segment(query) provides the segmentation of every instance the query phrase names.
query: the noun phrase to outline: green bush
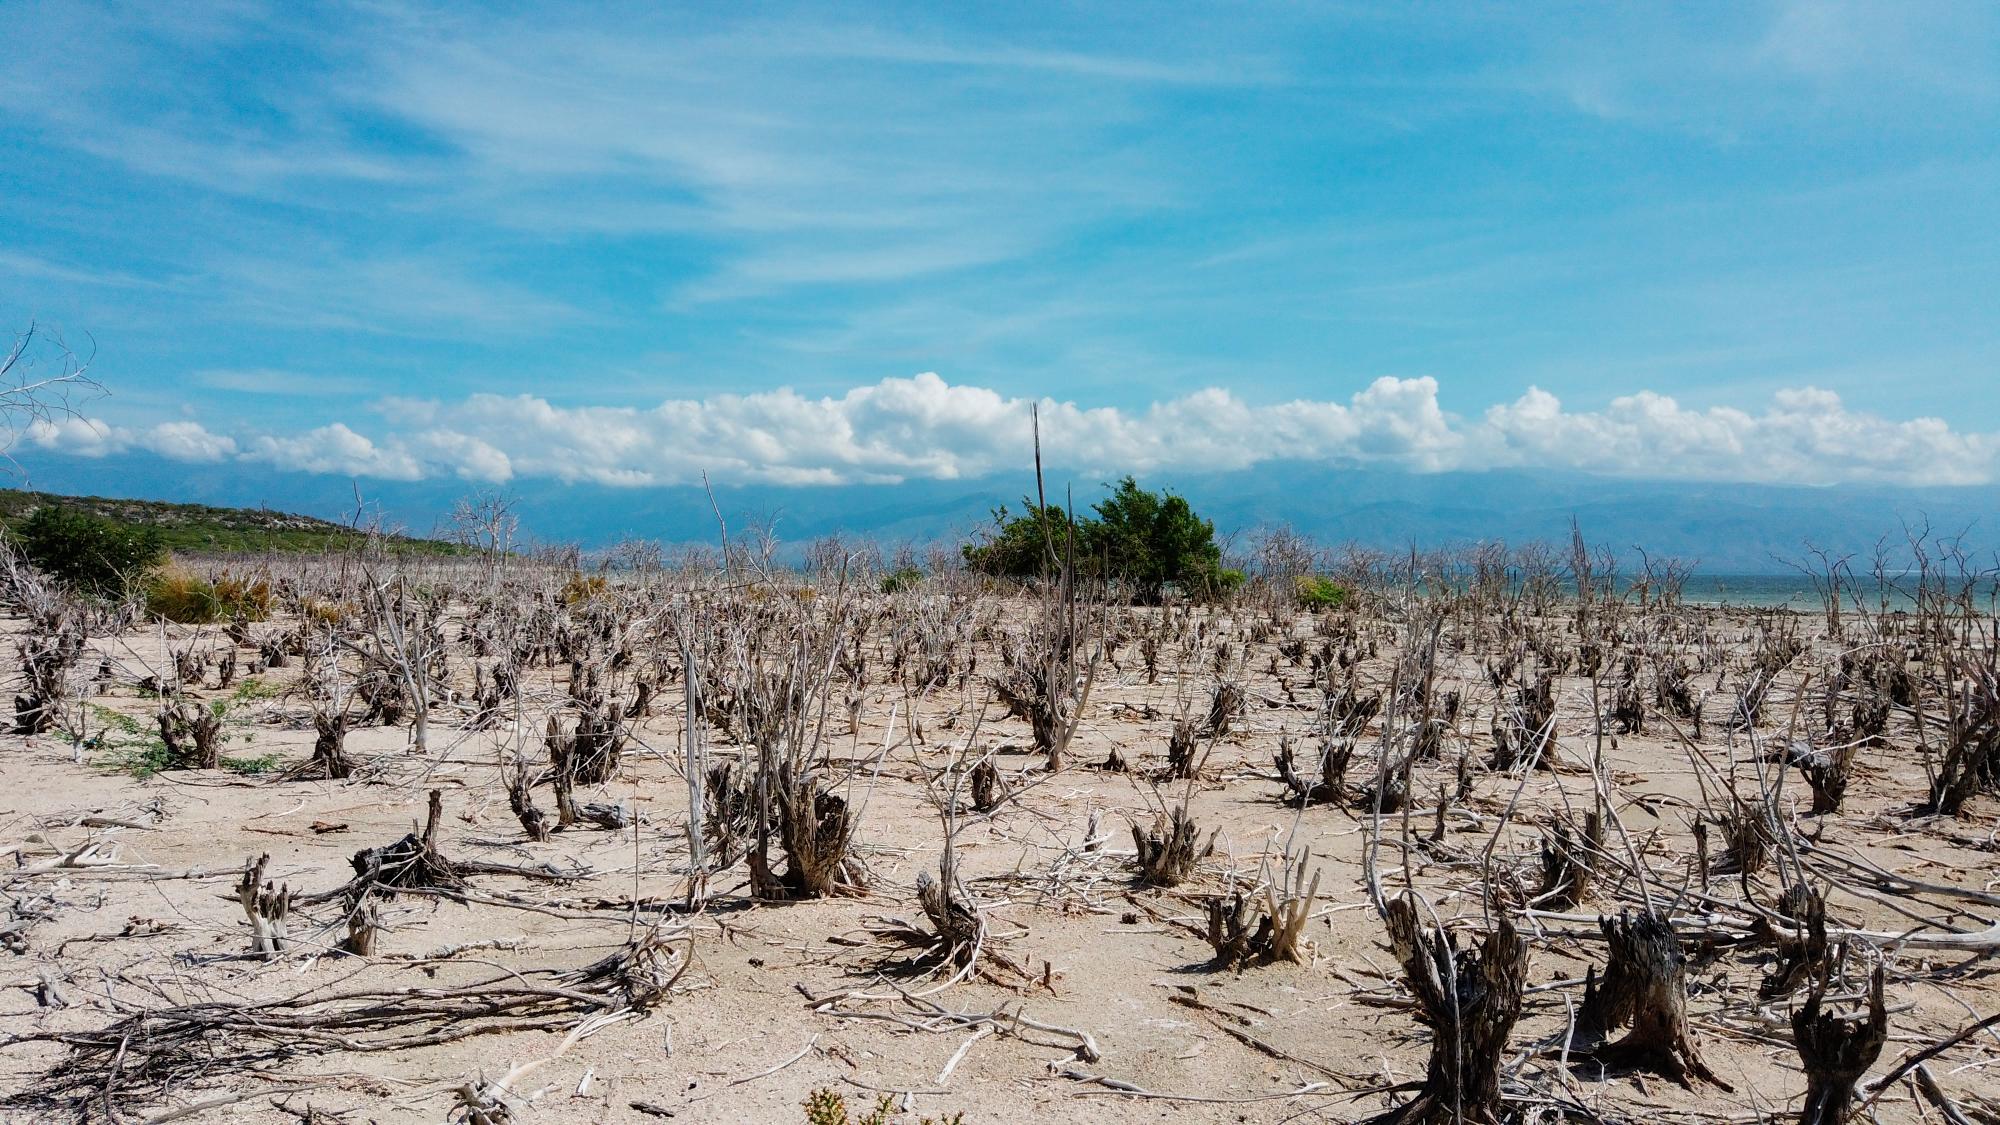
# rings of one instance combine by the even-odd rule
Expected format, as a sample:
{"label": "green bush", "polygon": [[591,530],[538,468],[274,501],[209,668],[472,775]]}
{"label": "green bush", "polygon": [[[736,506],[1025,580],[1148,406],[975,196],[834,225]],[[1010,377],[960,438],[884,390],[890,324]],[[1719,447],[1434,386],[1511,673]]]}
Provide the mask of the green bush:
{"label": "green bush", "polygon": [[[1025,513],[1017,517],[1010,517],[1008,508],[1003,505],[992,512],[999,531],[982,543],[962,545],[961,552],[969,568],[977,572],[994,576],[1023,579],[1055,573],[1071,539],[1072,531],[1069,515],[1057,505],[1040,506],[1024,499]],[[1087,530],[1091,521],[1082,520],[1075,530],[1076,548],[1078,555],[1088,555]]]}
{"label": "green bush", "polygon": [[164,558],[165,550],[158,531],[152,528],[130,526],[57,505],[45,505],[36,509],[15,531],[23,554],[40,571],[87,593],[106,595],[120,593]]}
{"label": "green bush", "polygon": [[[1201,518],[1183,497],[1141,489],[1130,475],[1118,482],[1111,495],[1094,506],[1096,517],[1079,519],[1073,529],[1079,570],[1127,584],[1140,599],[1157,600],[1170,586],[1192,596],[1213,596],[1241,584],[1241,573],[1223,570],[1212,522]],[[1052,505],[1045,508],[1028,503],[1026,514],[1010,519],[1004,507],[993,513],[1000,530],[986,542],[961,549],[969,566],[976,571],[1001,577],[1028,578],[1053,572],[1072,531],[1066,512]]]}
{"label": "green bush", "polygon": [[1296,580],[1296,591],[1298,602],[1302,607],[1313,610],[1338,608],[1347,601],[1349,594],[1347,588],[1325,576],[1305,575]]}
{"label": "green bush", "polygon": [[892,594],[913,589],[920,585],[924,577],[923,570],[913,565],[905,565],[894,569],[882,577],[880,587],[882,594]]}
{"label": "green bush", "polygon": [[212,581],[179,569],[171,569],[152,578],[146,588],[146,607],[148,613],[179,624],[202,624],[239,618],[261,622],[269,615],[273,595],[265,582],[224,574]]}

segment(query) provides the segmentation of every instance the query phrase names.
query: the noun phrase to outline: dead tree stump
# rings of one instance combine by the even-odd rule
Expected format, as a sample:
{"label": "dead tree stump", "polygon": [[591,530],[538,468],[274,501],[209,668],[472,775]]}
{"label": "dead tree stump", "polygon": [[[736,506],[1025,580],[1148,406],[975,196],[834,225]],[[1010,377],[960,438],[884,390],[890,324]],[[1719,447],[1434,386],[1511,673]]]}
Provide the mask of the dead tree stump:
{"label": "dead tree stump", "polygon": [[[1714,1074],[1702,1060],[1689,1029],[1685,1009],[1685,956],[1670,924],[1655,914],[1623,912],[1618,918],[1600,917],[1599,924],[1608,945],[1607,965],[1601,980],[1593,967],[1587,978],[1585,997],[1578,1019],[1577,1036],[1594,1045],[1587,1056],[1609,1068],[1648,1070],[1690,1087],[1695,1077],[1728,1091],[1734,1088]],[[1627,1035],[1616,1043],[1602,1044],[1613,1031],[1629,1027]]]}
{"label": "dead tree stump", "polygon": [[1779,896],[1778,911],[1790,925],[1785,925],[1766,919],[1759,919],[1758,927],[1777,948],[1779,960],[1760,984],[1759,997],[1768,1000],[1790,993],[1803,981],[1817,977],[1828,968],[1832,951],[1826,932],[1824,897],[1817,891],[1800,882],[1789,887]]}
{"label": "dead tree stump", "polygon": [[1345,775],[1355,747],[1353,739],[1345,737],[1328,738],[1321,747],[1318,780],[1306,781],[1298,772],[1289,737],[1282,737],[1275,758],[1276,768],[1287,791],[1285,803],[1296,806],[1324,803],[1339,803],[1344,793]]}
{"label": "dead tree stump", "polygon": [[990,813],[1006,800],[1009,789],[991,760],[987,759],[979,762],[971,771],[970,782],[972,802],[975,810],[982,813]]}
{"label": "dead tree stump", "polygon": [[1167,749],[1167,777],[1174,779],[1186,779],[1193,776],[1196,766],[1195,756],[1197,733],[1194,721],[1184,718],[1176,722],[1170,734]]}
{"label": "dead tree stump", "polygon": [[1527,969],[1527,947],[1504,917],[1478,948],[1459,949],[1452,934],[1422,922],[1415,900],[1407,895],[1390,903],[1385,919],[1394,953],[1419,1007],[1421,1020],[1433,1029],[1432,1049],[1422,1090],[1415,1099],[1375,1119],[1376,1125],[1458,1125],[1465,1122],[1493,1125],[1501,1119],[1500,1069],[1510,1031],[1520,1015],[1523,985]]}
{"label": "dead tree stump", "polygon": [[216,711],[197,702],[181,702],[170,704],[163,701],[157,716],[158,727],[169,767],[175,769],[216,769],[220,767],[222,718]]}
{"label": "dead tree stump", "polygon": [[524,762],[519,762],[507,778],[507,788],[510,808],[531,840],[544,843],[550,839],[551,829],[546,816],[533,802],[532,791],[536,778]]}
{"label": "dead tree stump", "polygon": [[1171,887],[1181,884],[1191,873],[1196,861],[1197,828],[1184,804],[1157,816],[1150,830],[1142,830],[1136,823],[1132,825],[1141,882],[1148,886]]}
{"label": "dead tree stump", "polygon": [[341,780],[350,777],[353,771],[352,763],[345,753],[344,744],[348,720],[344,710],[318,712],[314,713],[315,738],[311,766],[315,772],[331,780]]}
{"label": "dead tree stump", "polygon": [[1883,969],[1878,966],[1872,974],[1865,1013],[1859,1019],[1820,1009],[1827,981],[1821,979],[1792,1017],[1795,1041],[1806,1075],[1806,1095],[1799,1125],[1843,1125],[1852,1107],[1857,1082],[1879,1056],[1886,1039],[1887,1027]]}
{"label": "dead tree stump", "polygon": [[1251,965],[1267,965],[1282,961],[1302,961],[1301,937],[1315,901],[1320,877],[1314,871],[1309,884],[1303,882],[1311,858],[1308,850],[1297,863],[1289,864],[1278,888],[1264,888],[1260,904],[1237,889],[1226,900],[1220,896],[1207,900],[1208,938],[1218,966],[1240,970]]}
{"label": "dead tree stump", "polygon": [[947,960],[960,967],[968,967],[976,961],[985,939],[986,929],[983,917],[969,901],[957,879],[954,859],[948,851],[939,868],[942,878],[934,877],[929,871],[919,872],[917,886],[919,902],[937,933]]}
{"label": "dead tree stump", "polygon": [[341,945],[341,951],[349,955],[366,958],[374,956],[380,928],[379,906],[375,897],[364,889],[358,897],[351,899],[347,916],[348,935]]}
{"label": "dead tree stump", "polygon": [[252,866],[247,864],[238,888],[238,897],[252,928],[251,954],[267,960],[277,959],[289,946],[288,918],[293,896],[289,887],[274,888],[264,877],[271,859],[270,854],[263,854]]}
{"label": "dead tree stump", "polygon": [[1586,814],[1581,832],[1566,818],[1558,818],[1550,832],[1544,836],[1541,846],[1542,883],[1537,900],[1556,910],[1568,910],[1584,900],[1594,881],[1597,856],[1602,847],[1604,838],[1604,819],[1598,811]]}
{"label": "dead tree stump", "polygon": [[421,833],[410,833],[390,845],[359,850],[350,860],[357,877],[350,885],[358,895],[372,889],[391,896],[398,889],[432,888],[457,889],[464,887],[464,879],[457,866],[442,854],[436,841],[441,819],[441,790],[429,791],[427,817]]}

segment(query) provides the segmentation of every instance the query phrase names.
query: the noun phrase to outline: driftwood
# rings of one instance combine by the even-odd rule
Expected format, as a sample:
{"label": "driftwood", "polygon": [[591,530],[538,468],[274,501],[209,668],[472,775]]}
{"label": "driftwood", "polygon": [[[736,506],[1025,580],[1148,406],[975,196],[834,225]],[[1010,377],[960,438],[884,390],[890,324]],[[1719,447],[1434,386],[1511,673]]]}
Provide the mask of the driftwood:
{"label": "driftwood", "polygon": [[488,1034],[562,1030],[594,1016],[647,1011],[665,1000],[689,965],[689,956],[668,946],[665,936],[649,929],[614,953],[579,970],[515,970],[458,988],[429,987],[328,992],[317,987],[295,996],[263,1002],[202,1001],[137,1009],[93,1030],[34,1030],[12,1038],[13,1043],[45,1042],[66,1046],[70,1053],[41,1081],[11,1094],[5,1104],[33,1112],[102,1106],[111,1120],[120,1120],[118,1108],[157,1102],[189,1082],[218,1070],[240,1074],[267,1071],[293,1058],[333,1051],[372,1053],[440,1045]]}

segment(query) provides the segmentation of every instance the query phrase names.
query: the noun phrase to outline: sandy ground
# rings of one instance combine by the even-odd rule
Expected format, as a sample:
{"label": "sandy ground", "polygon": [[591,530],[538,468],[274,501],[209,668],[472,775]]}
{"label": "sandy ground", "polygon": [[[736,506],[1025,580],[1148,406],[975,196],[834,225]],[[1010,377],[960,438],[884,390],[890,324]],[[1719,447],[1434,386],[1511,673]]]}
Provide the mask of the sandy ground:
{"label": "sandy ground", "polygon": [[[1334,806],[1286,807],[1270,763],[1281,735],[1308,729],[1320,700],[1304,670],[1279,661],[1275,636],[1244,648],[1229,673],[1247,686],[1250,707],[1189,790],[1194,819],[1216,844],[1194,882],[1167,892],[1136,885],[1129,832],[1185,786],[1153,782],[1176,712],[1205,704],[1214,677],[1205,654],[1176,658],[1149,684],[1129,651],[1097,681],[1068,769],[959,831],[961,871],[988,911],[995,951],[1027,972],[949,984],[870,931],[871,918],[919,916],[913,881],[938,860],[942,826],[916,777],[967,737],[974,708],[989,714],[974,737],[1018,783],[1035,775],[1025,725],[999,719],[978,678],[922,704],[917,749],[898,693],[885,685],[865,702],[860,730],[837,732],[835,753],[860,758],[892,746],[868,792],[858,840],[872,880],[866,896],[751,906],[741,864],[714,879],[707,913],[682,922],[695,959],[670,1000],[646,1016],[605,1027],[519,1079],[511,1111],[520,1122],[799,1121],[809,1092],[831,1087],[861,1113],[879,1091],[895,1096],[899,1122],[963,1112],[965,1121],[1358,1121],[1408,1096],[1376,1089],[1422,1077],[1430,1034],[1413,1017],[1361,873],[1368,815]],[[370,776],[345,782],[292,782],[225,771],[164,773],[142,780],[61,737],[0,736],[0,830],[26,869],[97,842],[124,869],[16,875],[6,891],[25,923],[0,1002],[0,1032],[89,1028],[110,1022],[114,1005],[278,997],[318,988],[434,988],[597,960],[686,895],[685,788],[673,760],[682,718],[673,706],[640,723],[620,777],[587,799],[631,803],[642,815],[636,831],[579,827],[531,844],[511,815],[493,763],[512,731],[463,733],[441,708],[426,758],[411,752],[407,728],[355,730],[347,744]],[[131,1123],[246,1090],[258,1096],[201,1111],[200,1121],[442,1122],[453,1117],[455,1088],[555,1054],[563,1035],[530,1031],[386,1053],[300,1052],[271,1074],[195,1066],[164,1102],[111,1110]],[[1787,1018],[1796,998],[1760,1003],[1755,986],[1769,947],[1713,950],[1690,938],[1689,1009],[1704,1058],[1734,1092],[1523,1057],[1523,1073],[1610,1118],[1787,1119],[1804,1088]],[[481,874],[474,890],[543,907],[401,898],[389,906],[376,958],[332,954],[343,933],[334,907],[301,908],[291,927],[299,948],[277,963],[241,959],[250,934],[234,888],[245,861],[268,852],[272,878],[308,893],[340,886],[356,849],[389,843],[417,825],[429,788],[444,792],[443,850],[451,857],[590,870],[589,878],[559,883]],[[1466,655],[1453,671],[1469,705],[1443,763],[1420,766],[1407,871],[1439,913],[1481,930],[1482,853],[1527,872],[1549,810],[1591,801],[1589,772],[1481,773],[1439,842],[1429,842],[1432,804],[1462,751],[1484,761],[1493,696]],[[1821,841],[1912,879],[1992,891],[1996,801],[1982,796],[1965,819],[1914,823],[1902,815],[1924,784],[1910,737],[1899,729],[1892,750],[1864,762],[1841,815],[1803,819],[1805,790],[1794,777],[1782,800]],[[1308,844],[1321,878],[1307,962],[1219,972],[1201,935],[1205,899],[1280,857]],[[1702,790],[1687,750],[1660,723],[1605,744],[1623,838],[1662,870],[1685,871]],[[1992,962],[1906,948],[1889,954],[1891,1039],[1874,1071],[1996,1009]],[[1587,923],[1550,923],[1532,944],[1527,1010],[1511,1041],[1522,1052],[1560,1036],[1599,948]],[[295,668],[267,672],[229,714],[230,755],[304,759],[313,739]],[[900,988],[957,1012],[1003,1011],[1092,1035],[1102,1057],[1084,1062],[1068,1037],[1013,1026],[1000,1033],[920,1028]],[[118,670],[90,703],[147,719],[135,681],[162,658],[157,634],[139,631],[94,645]],[[1941,1086],[1963,1098],[1994,1089],[1999,1040],[1978,1036],[1932,1064]],[[1574,765],[1597,745],[1588,680],[1560,681],[1560,746]],[[0,1095],[36,1090],[65,1052],[53,1044],[17,1044],[0,1051]],[[1905,930],[1894,896],[1836,891],[1829,903],[1839,925]],[[1718,692],[1703,750],[1755,792],[1753,755],[1721,733],[1728,703]],[[1874,1109],[1888,1121],[1934,1116],[1898,1085]],[[865,992],[839,1007],[906,1021],[815,1011],[811,998]],[[1614,885],[1578,909],[1608,911],[1637,892]],[[5,1121],[68,1120],[68,1114],[16,1104]],[[1982,929],[2000,909],[1968,904],[1956,928]],[[1128,774],[1086,768],[1116,748],[1135,768]],[[1405,877],[1405,853],[1390,846],[1382,859],[1392,884]],[[1386,680],[1391,653],[1366,662],[1365,679]],[[68,1006],[39,1004],[46,980],[57,982]]]}

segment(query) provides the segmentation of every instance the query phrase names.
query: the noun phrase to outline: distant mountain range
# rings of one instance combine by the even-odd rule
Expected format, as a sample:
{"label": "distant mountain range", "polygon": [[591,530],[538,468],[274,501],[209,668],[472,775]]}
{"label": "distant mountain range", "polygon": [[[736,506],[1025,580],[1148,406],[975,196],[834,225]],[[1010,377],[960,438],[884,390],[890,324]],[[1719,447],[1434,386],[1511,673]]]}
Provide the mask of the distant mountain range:
{"label": "distant mountain range", "polygon": [[[1905,523],[1929,522],[1934,531],[1962,535],[1969,550],[1990,560],[2000,548],[2000,488],[1795,487],[1638,481],[1530,471],[1424,474],[1281,462],[1242,472],[1165,474],[1141,479],[1144,486],[1177,490],[1239,543],[1255,528],[1285,524],[1325,544],[1353,543],[1388,550],[1488,542],[1566,541],[1573,516],[1591,542],[1694,560],[1705,573],[1778,574],[1804,555],[1806,542],[1865,557],[1881,539],[1902,543]],[[892,544],[958,540],[988,524],[993,507],[1015,507],[1033,490],[1033,477],[1023,474],[975,480],[823,487],[717,486],[714,497],[733,533],[764,523],[791,546],[836,532]],[[355,484],[345,478],[288,472],[242,463],[188,465],[135,454],[95,459],[29,456],[21,485],[50,491],[281,510],[345,522],[356,508]],[[715,512],[700,486],[627,488],[526,479],[512,484],[525,536],[598,548],[631,537],[678,543],[716,540]],[[362,503],[411,535],[432,535],[454,500],[476,487],[461,480],[394,482],[361,480]],[[1102,481],[1051,477],[1052,502],[1069,488],[1079,509],[1102,497]]]}

